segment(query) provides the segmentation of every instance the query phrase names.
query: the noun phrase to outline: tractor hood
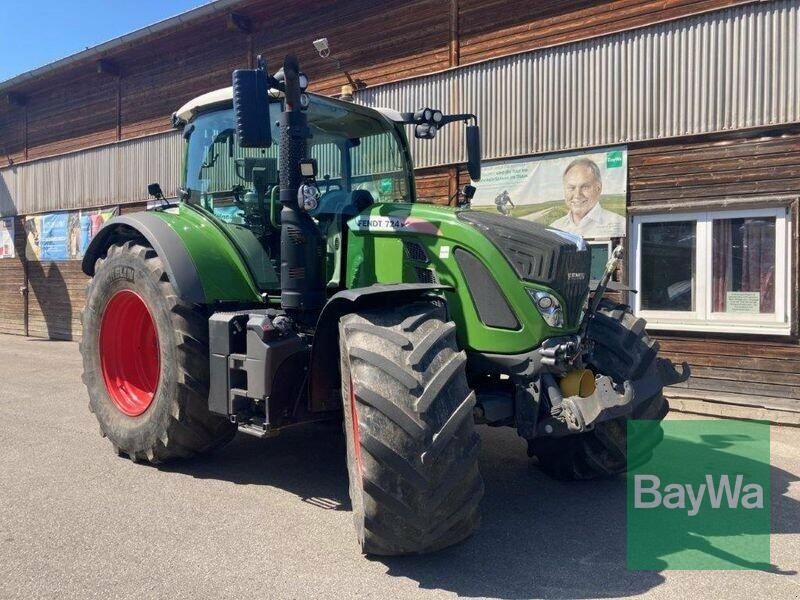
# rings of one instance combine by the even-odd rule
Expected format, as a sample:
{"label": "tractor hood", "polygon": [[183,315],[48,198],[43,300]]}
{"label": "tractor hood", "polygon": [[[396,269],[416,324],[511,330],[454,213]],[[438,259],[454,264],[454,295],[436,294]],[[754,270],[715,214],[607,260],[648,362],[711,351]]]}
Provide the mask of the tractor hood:
{"label": "tractor hood", "polygon": [[[539,346],[544,339],[577,332],[589,286],[590,254],[582,239],[535,223],[482,211],[423,204],[382,203],[374,205],[348,221],[348,235],[346,287],[357,288],[379,283],[432,283],[453,287],[453,292],[447,292],[448,306],[456,322],[466,324],[458,332],[460,343],[468,350],[511,354],[525,352]],[[543,320],[532,299],[537,292],[553,293],[563,309],[565,320],[562,326],[550,326]]]}
{"label": "tractor hood", "polygon": [[458,218],[477,228],[498,248],[514,269],[520,279],[530,282],[543,284],[557,291],[567,302],[569,320],[577,319],[589,285],[591,255],[582,237],[529,221],[482,211],[465,210],[457,213]]}

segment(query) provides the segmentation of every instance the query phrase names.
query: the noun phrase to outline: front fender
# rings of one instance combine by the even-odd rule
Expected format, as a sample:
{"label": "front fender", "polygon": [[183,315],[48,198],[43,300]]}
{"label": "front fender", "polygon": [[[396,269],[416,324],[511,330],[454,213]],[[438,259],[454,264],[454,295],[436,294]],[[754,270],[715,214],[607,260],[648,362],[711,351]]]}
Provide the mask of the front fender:
{"label": "front fender", "polygon": [[452,291],[452,287],[445,285],[417,283],[397,283],[395,284],[378,284],[340,291],[329,299],[317,320],[309,370],[309,390],[310,408],[312,412],[334,410],[341,406],[339,372],[338,322],[342,316],[362,308],[381,304],[394,305],[411,302],[438,292]]}
{"label": "front fender", "polygon": [[101,228],[88,247],[82,262],[82,270],[86,274],[93,277],[96,260],[104,255],[110,245],[138,237],[144,238],[163,261],[167,274],[183,301],[200,304],[211,304],[217,302],[264,302],[244,261],[232,242],[211,219],[197,211],[182,205],[177,212],[153,211],[135,213],[111,219]]}

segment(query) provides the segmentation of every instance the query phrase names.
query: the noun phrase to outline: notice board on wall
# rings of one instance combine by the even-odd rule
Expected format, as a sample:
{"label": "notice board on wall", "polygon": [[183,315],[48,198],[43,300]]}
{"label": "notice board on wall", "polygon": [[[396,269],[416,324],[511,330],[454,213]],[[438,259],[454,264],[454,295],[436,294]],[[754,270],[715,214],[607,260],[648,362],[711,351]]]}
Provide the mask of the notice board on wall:
{"label": "notice board on wall", "polygon": [[5,258],[11,258],[15,257],[15,248],[14,244],[15,230],[15,217],[5,217],[0,219],[0,259]]}
{"label": "notice board on wall", "polygon": [[29,216],[25,218],[26,245],[26,259],[34,261],[60,261],[81,259],[94,236],[107,221],[118,214],[118,206],[107,209],[97,209],[74,211],[66,211]]}

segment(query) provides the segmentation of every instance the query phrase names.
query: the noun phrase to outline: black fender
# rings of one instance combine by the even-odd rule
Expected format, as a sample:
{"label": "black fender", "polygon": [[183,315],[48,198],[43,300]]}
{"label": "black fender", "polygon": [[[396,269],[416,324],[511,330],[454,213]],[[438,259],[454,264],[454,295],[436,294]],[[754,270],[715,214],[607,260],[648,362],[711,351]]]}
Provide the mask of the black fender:
{"label": "black fender", "polygon": [[338,292],[327,301],[317,321],[309,368],[309,408],[313,412],[336,410],[341,406],[339,371],[339,353],[338,324],[341,317],[356,310],[376,306],[395,306],[430,297],[438,292],[451,291],[453,287],[445,285],[417,283],[397,283],[395,284],[376,284],[366,287],[349,289]]}
{"label": "black fender", "polygon": [[94,275],[96,261],[104,255],[112,244],[143,237],[162,260],[169,278],[182,300],[204,305],[206,298],[197,269],[189,253],[181,239],[165,221],[148,212],[141,212],[110,219],[95,235],[85,253],[81,265],[83,272],[90,277]]}

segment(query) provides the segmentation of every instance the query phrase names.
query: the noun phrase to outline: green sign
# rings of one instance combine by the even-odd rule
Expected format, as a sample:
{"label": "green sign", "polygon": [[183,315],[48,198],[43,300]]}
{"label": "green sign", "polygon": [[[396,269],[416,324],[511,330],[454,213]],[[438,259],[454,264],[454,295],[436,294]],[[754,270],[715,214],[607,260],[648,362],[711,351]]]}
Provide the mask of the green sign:
{"label": "green sign", "polygon": [[393,190],[393,179],[389,178],[385,178],[380,180],[379,187],[380,194],[390,194]]}
{"label": "green sign", "polygon": [[652,421],[629,421],[628,426],[628,461],[632,463],[632,457],[647,457],[654,438],[663,432],[663,441],[655,447],[651,457],[644,464],[630,466],[627,478],[627,563],[630,570],[770,569],[770,445],[769,425],[763,421],[707,420],[667,420],[659,425]]}
{"label": "green sign", "polygon": [[610,151],[606,153],[606,168],[618,168],[623,166],[623,151]]}

